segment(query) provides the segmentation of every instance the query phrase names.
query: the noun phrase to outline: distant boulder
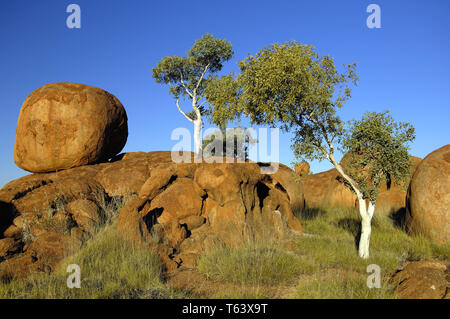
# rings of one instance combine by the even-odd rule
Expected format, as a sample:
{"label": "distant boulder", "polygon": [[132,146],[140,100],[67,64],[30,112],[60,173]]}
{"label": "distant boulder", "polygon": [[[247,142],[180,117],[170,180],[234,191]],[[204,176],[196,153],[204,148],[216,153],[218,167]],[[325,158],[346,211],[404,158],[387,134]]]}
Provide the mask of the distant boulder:
{"label": "distant boulder", "polygon": [[43,86],[31,93],[26,99],[21,108],[17,125],[14,153],[14,161],[20,168],[32,172],[48,172],[66,169],[105,161],[119,153],[125,145],[128,136],[127,117],[125,110],[120,101],[113,95],[101,89],[87,85],[72,83],[52,83]]}
{"label": "distant boulder", "polygon": [[310,166],[308,162],[304,161],[303,161],[295,164],[294,169],[296,173],[300,176],[306,176],[309,174],[310,170]]}
{"label": "distant boulder", "polygon": [[302,181],[306,206],[310,208],[329,207],[337,207],[348,208],[355,207],[356,197],[340,180],[340,175],[335,168],[326,171],[306,176]]}
{"label": "distant boulder", "polygon": [[450,213],[449,209],[450,205],[450,144],[438,149],[427,155],[417,168],[413,176],[408,190],[406,202],[406,227],[411,234],[421,234],[426,236],[438,243],[446,243],[450,242]]}

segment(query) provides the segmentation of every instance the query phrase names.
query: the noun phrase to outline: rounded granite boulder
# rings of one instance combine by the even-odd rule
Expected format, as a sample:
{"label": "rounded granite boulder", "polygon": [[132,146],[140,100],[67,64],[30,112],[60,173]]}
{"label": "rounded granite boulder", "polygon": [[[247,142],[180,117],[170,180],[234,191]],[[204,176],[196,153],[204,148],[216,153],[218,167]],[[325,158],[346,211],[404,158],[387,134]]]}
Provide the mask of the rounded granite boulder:
{"label": "rounded granite boulder", "polygon": [[14,151],[14,161],[20,168],[32,172],[51,172],[105,161],[119,153],[123,148],[126,142],[128,134],[127,117],[125,110],[120,101],[113,95],[99,88],[81,84],[71,83],[52,83],[40,87],[29,95],[24,102],[20,111],[16,132]]}
{"label": "rounded granite boulder", "polygon": [[408,191],[406,201],[406,224],[408,231],[412,234],[416,234],[423,235],[438,243],[444,244],[450,242],[450,215],[449,211],[450,203],[450,145],[445,145],[426,156],[417,168],[412,178]]}

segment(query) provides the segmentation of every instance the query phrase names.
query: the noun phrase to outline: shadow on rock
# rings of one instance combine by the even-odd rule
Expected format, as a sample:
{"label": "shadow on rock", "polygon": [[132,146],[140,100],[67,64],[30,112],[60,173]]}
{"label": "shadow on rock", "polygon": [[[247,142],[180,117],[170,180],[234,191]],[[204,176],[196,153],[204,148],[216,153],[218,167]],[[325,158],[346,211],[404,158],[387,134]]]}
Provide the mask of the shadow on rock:
{"label": "shadow on rock", "polygon": [[16,209],[14,205],[13,204],[0,201],[0,238],[4,237],[3,236],[4,231],[12,224],[13,220],[16,216]]}

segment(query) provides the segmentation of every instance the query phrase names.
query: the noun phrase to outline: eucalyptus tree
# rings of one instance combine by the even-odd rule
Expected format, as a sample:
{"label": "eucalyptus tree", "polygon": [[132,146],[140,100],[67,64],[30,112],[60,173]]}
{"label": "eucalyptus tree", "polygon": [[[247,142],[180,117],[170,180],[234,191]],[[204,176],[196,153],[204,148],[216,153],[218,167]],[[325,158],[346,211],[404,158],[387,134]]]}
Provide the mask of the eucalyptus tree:
{"label": "eucalyptus tree", "polygon": [[[180,113],[190,122],[194,124],[194,151],[197,155],[201,154],[201,139],[202,117],[208,114],[208,102],[205,93],[207,86],[214,79],[218,79],[213,75],[222,69],[223,63],[232,58],[233,54],[231,42],[221,39],[215,38],[210,34],[205,34],[201,39],[197,40],[188,52],[186,57],[174,56],[168,56],[161,59],[155,68],[152,69],[153,75],[157,83],[169,84],[170,88],[169,92],[175,97],[176,105]],[[183,111],[180,105],[180,99],[189,99],[193,111],[187,112]]]}
{"label": "eucalyptus tree", "polygon": [[344,165],[346,169],[341,174],[347,174],[347,178],[344,177],[349,187],[357,194],[360,212],[367,211],[361,215],[361,232],[359,246],[359,255],[364,258],[369,257],[369,246],[371,230],[371,221],[375,211],[376,203],[381,183],[390,185],[395,184],[406,189],[411,173],[411,161],[408,150],[408,143],[415,139],[415,130],[409,123],[395,122],[387,111],[382,113],[372,112],[367,112],[361,119],[350,122],[349,129],[344,136],[342,143],[343,149],[348,155]]}
{"label": "eucalyptus tree", "polygon": [[[342,73],[336,69],[333,59],[327,55],[318,55],[312,46],[291,41],[283,44],[274,44],[261,50],[255,55],[240,62],[240,72],[237,81],[239,87],[238,110],[249,116],[252,123],[276,126],[293,134],[291,146],[296,157],[311,160],[327,160],[331,162],[345,181],[346,185],[357,195],[359,206],[359,211],[362,221],[362,231],[359,246],[359,255],[363,258],[369,258],[370,223],[375,209],[376,199],[375,188],[383,178],[394,176],[400,181],[409,162],[404,144],[414,138],[414,129],[406,124],[396,124],[384,113],[367,115],[360,121],[354,122],[349,131],[345,130],[344,124],[336,113],[351,96],[350,84],[356,84],[358,77],[355,71],[356,63],[344,65]],[[335,151],[340,144],[350,152],[359,155],[358,160],[352,160],[349,169],[343,167],[335,158]],[[371,172],[364,179],[358,172]]]}
{"label": "eucalyptus tree", "polygon": [[250,134],[252,132],[241,126],[233,128],[225,129],[218,129],[203,139],[203,151],[206,152],[212,156],[224,156],[237,158],[244,160],[248,158],[249,154],[249,149],[257,143],[257,139]]}

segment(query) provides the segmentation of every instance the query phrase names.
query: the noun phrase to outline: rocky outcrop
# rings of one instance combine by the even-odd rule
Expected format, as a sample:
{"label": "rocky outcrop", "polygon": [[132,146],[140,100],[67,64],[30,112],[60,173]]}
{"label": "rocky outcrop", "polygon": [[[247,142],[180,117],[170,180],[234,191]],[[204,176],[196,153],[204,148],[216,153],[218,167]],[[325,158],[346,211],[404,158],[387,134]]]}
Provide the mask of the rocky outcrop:
{"label": "rocky outcrop", "polygon": [[277,185],[276,187],[280,188],[287,193],[290,203],[292,212],[297,213],[304,209],[305,204],[304,191],[303,184],[296,173],[286,165],[279,163],[277,171],[269,175],[272,176],[274,181],[277,181]]}
{"label": "rocky outcrop", "polygon": [[120,152],[126,143],[128,133],[126,112],[119,100],[111,94],[101,89],[86,85],[71,83],[51,83],[38,88],[27,97],[21,108],[17,125],[14,153],[14,161],[20,168],[32,172],[48,172],[71,168],[94,163],[104,162]]}
{"label": "rocky outcrop", "polygon": [[420,234],[424,235],[438,243],[446,243],[450,242],[450,213],[449,209],[450,205],[450,145],[446,145],[427,155],[417,168],[412,178],[408,191],[406,202],[406,227],[411,234]]}
{"label": "rocky outcrop", "polygon": [[[51,173],[32,174],[10,182],[0,190],[0,242],[2,247],[0,257],[0,275],[22,277],[36,271],[52,271],[61,259],[81,247],[85,241],[93,235],[106,218],[105,211],[116,198],[124,198],[137,193],[150,175],[151,169],[161,163],[171,162],[170,152],[142,153],[122,154],[110,162],[96,165],[88,165]],[[48,247],[47,253],[44,247]]]}
{"label": "rocky outcrop", "polygon": [[107,163],[77,167],[58,172],[32,174],[10,182],[0,190],[0,277],[26,276],[35,271],[52,271],[64,257],[80,248],[97,230],[105,220],[112,204],[121,198],[129,199],[126,206],[121,210],[118,221],[118,228],[125,237],[146,243],[156,249],[168,267],[193,264],[199,253],[218,240],[232,244],[256,233],[263,234],[264,228],[277,236],[283,236],[293,231],[301,232],[301,226],[291,211],[303,207],[303,193],[301,183],[295,182],[295,173],[284,165],[274,174],[261,174],[260,165],[256,163],[227,164],[187,163],[174,164],[170,152],[126,153],[116,157]]}
{"label": "rocky outcrop", "polygon": [[277,174],[260,174],[260,165],[250,162],[238,164],[185,164],[171,165],[164,171],[160,168],[148,179],[137,196],[132,199],[120,212],[118,223],[119,232],[125,237],[142,245],[156,246],[168,270],[182,266],[192,267],[201,253],[220,244],[231,246],[240,244],[259,236],[279,238],[302,230],[301,225],[293,214],[290,199],[287,189],[289,185],[284,183],[289,181],[285,167]]}
{"label": "rocky outcrop", "polygon": [[450,275],[448,267],[448,263],[437,261],[414,261],[406,264],[393,275],[390,282],[395,285],[395,292],[398,298],[405,299],[446,299],[450,298],[450,293],[448,288],[450,283],[449,279]]}

